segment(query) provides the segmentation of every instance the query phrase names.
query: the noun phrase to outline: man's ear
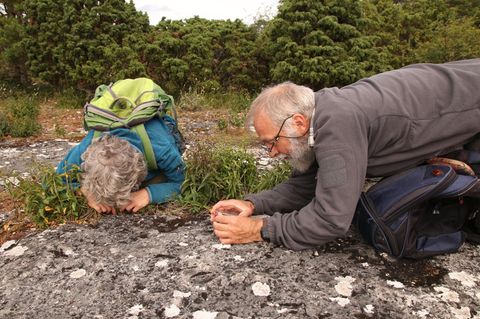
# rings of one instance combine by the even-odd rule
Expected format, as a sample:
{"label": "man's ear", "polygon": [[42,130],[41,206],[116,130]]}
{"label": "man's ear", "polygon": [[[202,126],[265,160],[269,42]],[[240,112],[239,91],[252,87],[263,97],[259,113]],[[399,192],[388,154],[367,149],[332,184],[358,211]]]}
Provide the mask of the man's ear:
{"label": "man's ear", "polygon": [[295,113],[293,117],[292,117],[295,127],[300,133],[303,132],[309,128],[309,124],[307,118],[303,115],[299,113]]}

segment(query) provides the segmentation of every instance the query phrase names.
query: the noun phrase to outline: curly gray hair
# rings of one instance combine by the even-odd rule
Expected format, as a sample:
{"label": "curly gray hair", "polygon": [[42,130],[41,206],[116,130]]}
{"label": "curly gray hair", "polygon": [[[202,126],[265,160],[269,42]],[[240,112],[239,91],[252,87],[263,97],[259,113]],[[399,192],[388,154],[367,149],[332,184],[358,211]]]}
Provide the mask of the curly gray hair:
{"label": "curly gray hair", "polygon": [[147,174],[147,168],[143,154],[136,149],[127,141],[111,135],[107,134],[93,141],[82,156],[83,162],[81,166],[83,172],[81,176],[82,191],[90,195],[97,203],[115,207],[121,207],[128,204],[131,192],[136,189],[145,178]]}
{"label": "curly gray hair", "polygon": [[[300,113],[310,120],[315,103],[314,91],[307,87],[298,85],[291,82],[283,82],[283,83],[264,89],[252,103],[246,119],[246,123],[247,129],[252,129],[254,118],[261,110],[272,120],[272,122],[276,125],[280,126],[284,119],[295,113]],[[288,128],[290,127],[289,123],[286,123],[285,127]]]}

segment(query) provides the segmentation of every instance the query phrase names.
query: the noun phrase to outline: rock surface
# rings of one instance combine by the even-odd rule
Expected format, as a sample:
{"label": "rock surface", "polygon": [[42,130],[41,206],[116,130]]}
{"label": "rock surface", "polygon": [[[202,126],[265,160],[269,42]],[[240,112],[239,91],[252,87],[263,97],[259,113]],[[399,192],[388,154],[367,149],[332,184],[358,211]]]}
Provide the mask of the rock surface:
{"label": "rock surface", "polygon": [[64,225],[59,228],[35,233],[18,241],[5,243],[0,250],[0,318],[241,318],[480,318],[479,267],[480,247],[467,244],[458,253],[420,261],[397,261],[375,252],[360,241],[355,233],[319,249],[294,252],[265,243],[225,246],[220,249],[209,222],[204,215],[191,220],[182,220],[178,217],[136,214],[132,215],[104,216],[97,225]]}
{"label": "rock surface", "polygon": [[[199,216],[186,221],[178,217],[139,214],[132,215],[104,216],[97,225],[64,225],[58,228],[29,234],[26,238],[4,243],[0,248],[0,318],[204,318],[437,318],[480,319],[480,246],[465,244],[459,253],[418,261],[396,261],[383,254],[379,254],[360,240],[354,231],[350,231],[347,237],[318,249],[295,252],[263,243],[244,245],[221,245],[215,237],[207,217]],[[61,140],[20,147],[0,147],[0,164],[3,171],[23,172],[33,158],[56,165],[73,144]],[[265,160],[260,154],[255,154],[259,161]],[[0,211],[0,217],[9,213]]]}

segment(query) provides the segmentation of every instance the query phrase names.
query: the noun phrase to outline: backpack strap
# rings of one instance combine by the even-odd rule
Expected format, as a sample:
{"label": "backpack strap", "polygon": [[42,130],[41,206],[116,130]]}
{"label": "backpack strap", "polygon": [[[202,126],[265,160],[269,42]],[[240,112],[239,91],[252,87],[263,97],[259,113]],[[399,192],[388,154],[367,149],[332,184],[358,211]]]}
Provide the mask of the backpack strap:
{"label": "backpack strap", "polygon": [[[147,133],[143,124],[139,124],[131,128],[131,130],[138,134],[141,140],[144,150],[144,156],[147,163],[147,165],[148,169],[152,170],[156,170],[158,169],[155,156],[152,145]],[[97,138],[100,137],[103,132],[94,129],[94,133],[93,138]]]}
{"label": "backpack strap", "polygon": [[138,134],[141,140],[142,144],[144,148],[144,153],[148,168],[151,170],[155,170],[158,168],[156,162],[155,156],[151,142],[143,124],[139,124],[131,128],[131,130],[132,130]]}
{"label": "backpack strap", "polygon": [[430,159],[426,162],[429,164],[442,165],[446,165],[450,166],[458,173],[466,175],[475,176],[475,173],[473,169],[466,163],[460,160],[442,157],[435,157]]}

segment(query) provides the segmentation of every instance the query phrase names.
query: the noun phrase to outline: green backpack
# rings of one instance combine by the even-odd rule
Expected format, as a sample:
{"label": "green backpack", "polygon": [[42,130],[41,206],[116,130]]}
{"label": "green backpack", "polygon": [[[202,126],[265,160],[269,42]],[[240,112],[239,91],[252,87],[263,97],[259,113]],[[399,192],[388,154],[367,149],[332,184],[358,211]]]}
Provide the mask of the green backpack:
{"label": "green backpack", "polygon": [[[94,98],[84,106],[84,126],[86,130],[95,130],[94,137],[99,137],[101,133],[118,128],[128,128],[136,132],[140,137],[144,148],[146,161],[149,169],[155,170],[157,167],[155,157],[151,143],[143,124],[157,115],[161,119],[168,111],[172,111],[176,124],[176,112],[174,108],[174,101],[172,96],[166,94],[162,88],[151,80],[146,78],[120,80],[110,85],[101,85],[97,87]],[[179,133],[175,126],[174,130]]]}

